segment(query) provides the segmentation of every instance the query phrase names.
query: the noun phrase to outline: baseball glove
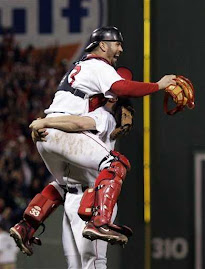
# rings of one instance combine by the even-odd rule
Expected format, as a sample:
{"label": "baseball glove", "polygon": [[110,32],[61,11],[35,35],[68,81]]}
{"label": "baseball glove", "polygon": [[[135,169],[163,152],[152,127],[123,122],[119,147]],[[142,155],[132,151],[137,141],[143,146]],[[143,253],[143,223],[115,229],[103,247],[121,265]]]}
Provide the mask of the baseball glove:
{"label": "baseball glove", "polygon": [[128,134],[132,128],[133,124],[133,120],[134,110],[130,101],[126,98],[119,98],[115,105],[113,111],[115,112],[113,113],[117,124],[116,123],[116,128],[114,129],[110,135],[111,140],[115,140],[120,136]]}
{"label": "baseball glove", "polygon": [[[193,109],[195,106],[195,102],[194,104],[195,98],[194,87],[189,79],[182,76],[177,76],[175,80],[176,80],[176,85],[171,84],[165,89],[164,104],[164,110],[168,115],[172,115],[178,112],[183,110],[186,105],[189,109]],[[176,105],[177,106],[172,109],[168,110],[168,100],[170,96],[175,103]]]}

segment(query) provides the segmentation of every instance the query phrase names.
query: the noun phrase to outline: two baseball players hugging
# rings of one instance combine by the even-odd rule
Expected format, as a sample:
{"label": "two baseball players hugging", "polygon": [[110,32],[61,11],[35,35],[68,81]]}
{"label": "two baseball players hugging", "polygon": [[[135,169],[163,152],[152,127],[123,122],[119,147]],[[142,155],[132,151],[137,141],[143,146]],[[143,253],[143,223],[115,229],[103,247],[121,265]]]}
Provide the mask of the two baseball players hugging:
{"label": "two baseball players hugging", "polygon": [[117,201],[121,191],[122,184],[131,166],[127,158],[120,153],[114,150],[115,141],[119,134],[126,134],[130,129],[131,124],[125,124],[121,126],[121,118],[125,115],[125,111],[134,112],[126,97],[139,97],[153,93],[165,88],[171,84],[175,84],[175,75],[166,75],[156,83],[133,82],[131,72],[125,68],[115,69],[118,58],[123,51],[123,38],[121,33],[116,27],[108,26],[99,28],[93,31],[90,38],[90,44],[84,49],[87,53],[80,61],[76,62],[72,69],[67,72],[60,83],[52,103],[49,108],[45,110],[46,118],[34,120],[30,126],[32,130],[32,136],[38,151],[48,169],[56,180],[48,185],[32,199],[25,211],[22,220],[10,229],[10,234],[14,239],[21,251],[29,256],[33,254],[33,244],[41,245],[41,240],[33,235],[39,227],[59,205],[64,204],[63,235],[63,247],[69,268],[106,268],[106,255],[107,243],[125,245],[132,234],[131,229],[126,226],[117,225],[113,223],[117,212]]}

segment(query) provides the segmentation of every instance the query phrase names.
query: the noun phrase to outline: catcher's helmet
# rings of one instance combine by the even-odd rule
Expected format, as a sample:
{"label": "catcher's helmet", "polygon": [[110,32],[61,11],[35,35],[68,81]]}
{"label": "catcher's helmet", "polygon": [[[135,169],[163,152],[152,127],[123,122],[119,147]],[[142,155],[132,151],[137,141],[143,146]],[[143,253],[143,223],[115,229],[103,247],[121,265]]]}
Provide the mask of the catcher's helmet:
{"label": "catcher's helmet", "polygon": [[97,28],[97,29],[93,31],[90,37],[90,43],[85,49],[86,52],[90,52],[91,51],[96,47],[97,47],[100,41],[116,41],[123,42],[123,38],[121,33],[116,27],[112,26],[107,26],[105,27]]}

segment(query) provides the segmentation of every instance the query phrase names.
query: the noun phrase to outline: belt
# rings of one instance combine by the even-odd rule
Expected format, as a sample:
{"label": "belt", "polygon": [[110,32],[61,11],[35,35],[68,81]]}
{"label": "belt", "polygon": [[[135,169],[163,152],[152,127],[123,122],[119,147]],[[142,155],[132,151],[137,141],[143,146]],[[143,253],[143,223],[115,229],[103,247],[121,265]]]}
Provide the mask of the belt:
{"label": "belt", "polygon": [[71,87],[69,87],[65,89],[59,89],[58,91],[62,90],[63,91],[68,91],[72,93],[74,95],[79,97],[83,99],[85,99],[86,96],[87,98],[87,94],[78,89],[75,89]]}
{"label": "belt", "polygon": [[80,190],[79,187],[69,187],[67,186],[66,190],[67,188],[67,192],[75,194],[78,194],[80,191],[85,192],[85,191],[88,187],[89,186],[84,186],[80,187]]}

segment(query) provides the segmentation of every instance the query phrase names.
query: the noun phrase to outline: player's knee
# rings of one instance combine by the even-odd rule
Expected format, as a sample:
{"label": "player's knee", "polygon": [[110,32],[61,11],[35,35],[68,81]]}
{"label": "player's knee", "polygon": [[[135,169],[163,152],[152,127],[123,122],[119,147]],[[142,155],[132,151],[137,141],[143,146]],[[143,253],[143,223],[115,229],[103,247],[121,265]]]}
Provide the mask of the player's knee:
{"label": "player's knee", "polygon": [[127,168],[120,162],[119,161],[115,161],[114,163],[113,161],[110,168],[108,168],[108,172],[111,173],[113,173],[113,179],[117,179],[116,177],[120,178],[118,179],[120,180],[124,180],[126,176],[127,172]]}
{"label": "player's knee", "polygon": [[127,172],[128,171],[129,171],[131,167],[129,161],[125,156],[120,153],[115,151],[111,151],[112,156],[114,156],[114,160],[111,163],[109,169],[108,167],[108,171],[113,173],[114,175],[114,177],[119,177],[119,180],[124,180],[126,176]]}
{"label": "player's knee", "polygon": [[96,180],[95,185],[96,186],[100,185],[101,184],[105,181],[111,181],[109,180],[119,181],[121,184],[124,179],[125,179],[127,171],[126,167],[120,162],[119,161],[115,161],[111,163],[109,167],[102,170],[99,174],[99,175]]}
{"label": "player's knee", "polygon": [[129,161],[125,156],[120,153],[116,151],[111,151],[111,155],[115,157],[115,159],[122,163],[125,167],[127,170],[128,172],[131,168],[131,166]]}
{"label": "player's knee", "polygon": [[[123,155],[120,153],[116,151],[110,151],[110,154],[105,157],[101,162],[99,166],[99,171],[103,171],[101,170],[112,167],[115,165],[117,166],[116,162],[117,163],[121,163],[124,166],[127,171],[129,171],[131,167],[129,160]],[[121,165],[120,166],[121,168]]]}

